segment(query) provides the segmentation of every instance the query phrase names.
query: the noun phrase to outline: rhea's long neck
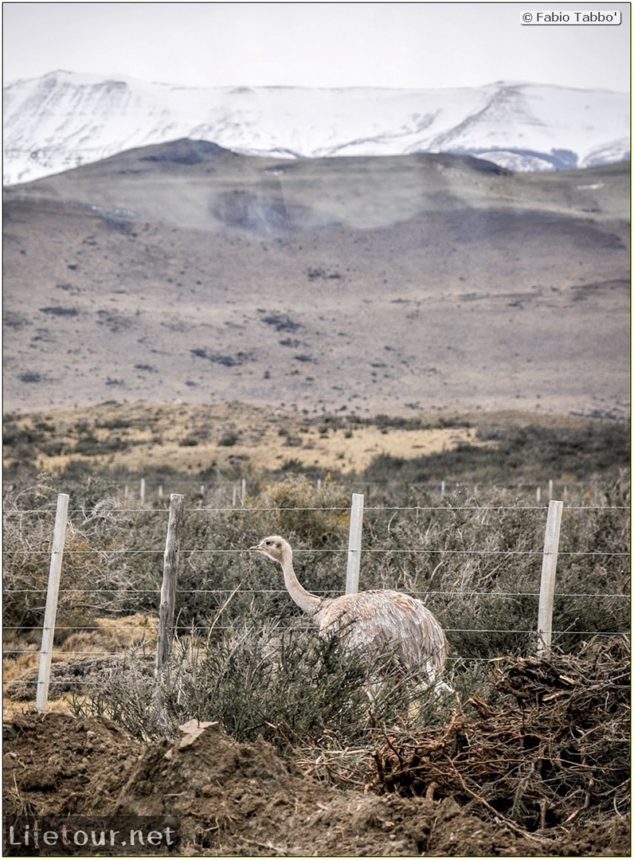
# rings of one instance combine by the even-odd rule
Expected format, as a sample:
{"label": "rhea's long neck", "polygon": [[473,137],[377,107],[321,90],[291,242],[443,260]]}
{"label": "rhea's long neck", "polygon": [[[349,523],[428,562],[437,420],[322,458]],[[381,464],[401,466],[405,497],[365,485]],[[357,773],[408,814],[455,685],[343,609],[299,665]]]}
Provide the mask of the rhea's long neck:
{"label": "rhea's long neck", "polygon": [[318,611],[321,603],[320,599],[306,590],[299,582],[293,568],[291,547],[289,547],[283,551],[282,562],[282,568],[284,576],[285,585],[292,599],[303,611],[312,616]]}

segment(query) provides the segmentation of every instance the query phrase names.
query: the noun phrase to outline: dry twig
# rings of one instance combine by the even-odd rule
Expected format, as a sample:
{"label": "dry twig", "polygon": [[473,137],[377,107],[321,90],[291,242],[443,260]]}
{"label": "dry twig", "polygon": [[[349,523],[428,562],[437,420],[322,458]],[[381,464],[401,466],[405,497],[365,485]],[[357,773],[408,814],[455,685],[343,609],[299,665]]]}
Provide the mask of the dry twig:
{"label": "dry twig", "polygon": [[614,640],[608,644],[592,639],[577,656],[553,656],[548,659],[510,658],[500,662],[494,671],[494,685],[509,697],[496,708],[474,696],[467,704],[476,712],[473,716],[458,708],[448,726],[428,730],[419,738],[391,736],[375,754],[376,774],[373,787],[381,791],[394,791],[407,795],[424,795],[433,783],[436,798],[451,797],[462,803],[472,802],[523,834],[577,820],[591,812],[625,809],[629,801],[629,645],[625,640]]}

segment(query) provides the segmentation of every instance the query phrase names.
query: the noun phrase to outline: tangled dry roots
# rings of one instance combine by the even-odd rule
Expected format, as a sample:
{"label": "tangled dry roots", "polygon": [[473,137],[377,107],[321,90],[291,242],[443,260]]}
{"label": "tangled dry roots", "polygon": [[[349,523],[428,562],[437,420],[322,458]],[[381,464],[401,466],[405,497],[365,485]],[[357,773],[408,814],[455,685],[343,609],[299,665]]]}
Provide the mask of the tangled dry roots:
{"label": "tangled dry roots", "polygon": [[389,737],[375,756],[377,772],[374,787],[380,791],[453,798],[460,803],[469,803],[487,815],[493,814],[516,831],[532,832],[569,825],[595,814],[628,815],[630,782],[630,647],[624,637],[607,642],[597,638],[585,644],[577,655],[517,659],[505,658],[494,671],[494,685],[500,693],[507,694],[495,708],[475,697],[468,700],[469,711],[459,708],[448,725],[425,732],[424,737]]}

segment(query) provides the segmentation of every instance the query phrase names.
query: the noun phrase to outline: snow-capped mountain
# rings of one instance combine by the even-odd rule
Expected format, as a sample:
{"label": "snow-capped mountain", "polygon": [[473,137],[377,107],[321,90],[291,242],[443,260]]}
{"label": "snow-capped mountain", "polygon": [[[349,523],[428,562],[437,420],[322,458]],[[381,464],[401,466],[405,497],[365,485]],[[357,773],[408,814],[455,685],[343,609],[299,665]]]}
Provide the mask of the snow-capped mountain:
{"label": "snow-capped mountain", "polygon": [[545,85],[498,82],[483,87],[434,90],[365,89],[316,89],[280,87],[192,88],[120,78],[112,79],[59,71],[33,79],[16,81],[4,87],[4,184],[28,181],[108,157],[125,149],[186,137],[214,142],[239,153],[289,158],[405,154],[415,152],[450,152],[477,155],[514,170],[557,170],[613,162],[629,157],[629,95],[602,90],[584,90]]}

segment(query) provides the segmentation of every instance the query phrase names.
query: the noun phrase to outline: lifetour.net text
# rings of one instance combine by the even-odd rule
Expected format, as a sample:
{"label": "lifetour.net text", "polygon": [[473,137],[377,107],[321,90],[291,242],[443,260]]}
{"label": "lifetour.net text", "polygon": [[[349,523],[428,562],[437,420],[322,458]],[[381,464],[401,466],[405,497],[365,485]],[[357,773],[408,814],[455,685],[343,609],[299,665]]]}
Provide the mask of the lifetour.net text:
{"label": "lifetour.net text", "polygon": [[169,824],[153,819],[127,819],[116,826],[112,820],[96,819],[79,819],[70,817],[62,821],[34,820],[29,823],[5,821],[5,848],[8,854],[22,854],[34,851],[46,853],[47,849],[80,849],[83,854],[100,853],[104,849],[131,848],[153,850],[164,847],[171,848],[175,847],[178,841],[178,829],[171,820]]}

